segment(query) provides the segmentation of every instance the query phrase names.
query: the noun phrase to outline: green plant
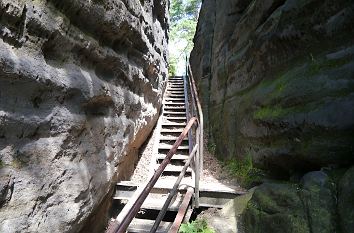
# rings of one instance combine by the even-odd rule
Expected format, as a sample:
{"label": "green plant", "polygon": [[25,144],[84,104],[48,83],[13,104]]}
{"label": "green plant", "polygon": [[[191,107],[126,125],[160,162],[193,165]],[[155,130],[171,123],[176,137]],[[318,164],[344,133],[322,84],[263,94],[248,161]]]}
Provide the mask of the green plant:
{"label": "green plant", "polygon": [[255,120],[256,119],[260,119],[258,120],[266,119],[279,118],[287,114],[287,111],[284,109],[278,106],[273,106],[271,107],[265,107],[261,108],[255,112],[253,116]]}
{"label": "green plant", "polygon": [[177,67],[177,63],[178,63],[176,58],[174,57],[170,57],[169,62],[168,70],[169,72],[169,76],[171,77],[176,75]]}
{"label": "green plant", "polygon": [[211,142],[208,142],[207,144],[207,148],[208,152],[214,155],[215,155],[216,149],[216,144]]}
{"label": "green plant", "polygon": [[209,227],[205,219],[201,219],[201,220],[192,221],[192,222],[184,224],[182,224],[179,230],[180,233],[215,233],[215,231]]}
{"label": "green plant", "polygon": [[186,55],[187,55],[192,51],[193,45],[193,39],[195,34],[199,12],[202,0],[172,0],[170,8],[170,21],[169,44],[169,76],[176,74],[176,71],[181,69],[181,63],[178,61],[184,60]]}
{"label": "green plant", "polygon": [[234,159],[224,162],[224,165],[227,171],[233,176],[237,179],[238,179],[241,184],[242,185],[247,187],[248,186],[252,185],[252,183],[259,182],[261,181],[262,176],[264,176],[262,170],[258,169],[253,166],[252,158],[249,154],[247,155],[246,155],[244,159]]}

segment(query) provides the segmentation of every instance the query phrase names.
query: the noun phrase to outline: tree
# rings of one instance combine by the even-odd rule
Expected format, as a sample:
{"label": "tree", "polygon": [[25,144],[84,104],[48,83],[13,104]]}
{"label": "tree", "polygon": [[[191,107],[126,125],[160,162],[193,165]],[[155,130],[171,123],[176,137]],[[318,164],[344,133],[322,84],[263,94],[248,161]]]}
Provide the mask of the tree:
{"label": "tree", "polygon": [[[174,51],[170,51],[170,57],[169,61],[170,65],[170,74],[174,75],[177,69],[177,65],[179,60],[183,59],[184,61],[184,56],[189,55],[193,47],[193,38],[195,33],[201,2],[201,0],[171,0],[170,17],[171,21],[170,34],[170,44],[174,45],[183,44],[182,48],[174,49]],[[172,67],[175,70],[171,70]],[[173,47],[178,47],[177,45]]]}

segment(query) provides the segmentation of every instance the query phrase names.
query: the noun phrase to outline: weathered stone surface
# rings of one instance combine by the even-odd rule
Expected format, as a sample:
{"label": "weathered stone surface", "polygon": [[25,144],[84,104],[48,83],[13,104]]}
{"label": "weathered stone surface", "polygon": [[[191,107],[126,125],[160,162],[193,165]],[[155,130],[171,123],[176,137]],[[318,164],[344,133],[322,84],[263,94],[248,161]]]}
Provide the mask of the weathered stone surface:
{"label": "weathered stone surface", "polygon": [[277,233],[278,232],[294,232],[303,233],[312,232],[316,233],[333,232],[338,232],[336,209],[336,188],[334,182],[324,173],[319,171],[309,173],[304,176],[300,184],[280,183],[268,183],[257,187],[244,212],[239,215],[239,220],[238,227],[240,231],[249,233],[258,232],[264,233],[269,232]]}
{"label": "weathered stone surface", "polygon": [[161,94],[167,72],[166,64],[167,56],[167,30],[168,24],[167,1],[85,0],[1,0],[0,5],[0,196],[0,232],[78,232],[106,196],[122,170],[122,165],[134,160],[137,150],[150,132],[157,118],[161,100]]}
{"label": "weathered stone surface", "polygon": [[207,117],[207,126],[211,136],[215,143],[217,155],[223,159],[238,157],[252,156],[255,166],[266,169],[287,174],[295,170],[312,171],[331,164],[349,165],[353,163],[354,95],[354,46],[353,42],[354,28],[352,23],[354,19],[354,8],[353,1],[347,0],[336,1],[328,0],[321,1],[311,0],[302,1],[284,0],[221,0],[204,0],[195,39],[195,46],[191,55],[192,68],[198,83]]}
{"label": "weathered stone surface", "polygon": [[344,233],[354,232],[354,167],[353,167],[347,171],[342,178],[339,184],[338,201],[338,211],[340,219],[340,224],[341,228]]}

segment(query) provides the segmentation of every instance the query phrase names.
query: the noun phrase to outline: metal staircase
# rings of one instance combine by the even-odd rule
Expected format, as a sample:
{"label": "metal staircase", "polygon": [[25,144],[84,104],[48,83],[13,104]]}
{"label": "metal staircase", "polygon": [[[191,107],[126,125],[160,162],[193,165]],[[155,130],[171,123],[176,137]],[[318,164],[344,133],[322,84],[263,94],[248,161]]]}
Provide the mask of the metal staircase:
{"label": "metal staircase", "polygon": [[177,232],[182,222],[188,222],[194,208],[205,207],[220,207],[228,201],[241,193],[223,186],[204,184],[200,184],[200,178],[203,167],[203,116],[194,81],[189,68],[186,77],[170,77],[167,81],[166,89],[164,95],[162,112],[157,125],[157,135],[154,148],[152,161],[154,165],[150,181],[145,184],[136,184],[128,181],[117,183],[116,192],[113,199],[121,204],[122,208],[113,227],[109,229],[109,233],[124,232]]}

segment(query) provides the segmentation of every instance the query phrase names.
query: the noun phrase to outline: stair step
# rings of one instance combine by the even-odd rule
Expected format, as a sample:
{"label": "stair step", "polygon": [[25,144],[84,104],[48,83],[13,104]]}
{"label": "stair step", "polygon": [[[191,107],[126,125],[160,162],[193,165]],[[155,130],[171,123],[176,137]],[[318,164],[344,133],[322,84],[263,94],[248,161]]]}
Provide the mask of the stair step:
{"label": "stair step", "polygon": [[165,97],[169,97],[172,98],[170,97],[174,98],[178,98],[183,97],[183,99],[185,95],[183,94],[169,94]]}
{"label": "stair step", "polygon": [[177,115],[186,115],[186,112],[178,112],[164,111],[163,114],[168,115],[166,114]]}
{"label": "stair step", "polygon": [[177,98],[165,97],[164,100],[167,101],[177,101],[175,100],[183,101],[184,103],[185,99],[184,97],[182,98]]}
{"label": "stair step", "polygon": [[[141,209],[160,210],[162,209],[163,205],[167,199],[168,195],[168,192],[163,192],[161,193],[157,192],[159,190],[154,190],[155,192],[150,192],[148,196],[145,200],[141,207]],[[134,193],[133,192],[117,190],[113,198],[115,200],[124,200],[128,201],[130,198]],[[175,198],[172,201],[168,209],[168,211],[178,211],[179,206],[181,202],[181,196],[183,195],[177,194]]]}
{"label": "stair step", "polygon": [[[159,145],[158,149],[164,150],[168,150],[172,148],[172,145]],[[178,150],[189,150],[189,146],[182,146],[182,145],[178,147]]]}
{"label": "stair step", "polygon": [[[175,145],[173,144],[177,141],[175,140],[160,140],[160,144],[158,145]],[[188,146],[188,140],[183,140],[181,146]]]}
{"label": "stair step", "polygon": [[185,100],[178,100],[174,99],[172,100],[166,100],[165,99],[164,104],[175,103],[181,103],[185,104]]}
{"label": "stair step", "polygon": [[177,119],[178,120],[169,119],[165,119],[164,117],[163,122],[164,123],[182,123],[186,125],[187,123],[186,119],[181,120]]}
{"label": "stair step", "polygon": [[[142,219],[134,218],[129,227],[127,232],[130,233],[149,233],[155,222],[155,220]],[[162,221],[159,226],[156,232],[157,233],[164,233],[168,232],[171,227],[173,223],[171,222],[164,222]]]}
{"label": "stair step", "polygon": [[169,85],[168,84],[167,89],[171,89],[178,88],[184,89],[184,85]]}
{"label": "stair step", "polygon": [[[171,173],[180,173],[182,171],[183,167],[184,166],[175,166],[170,164],[168,165],[167,165],[164,171],[166,174],[166,172]],[[186,172],[187,173],[192,173],[192,170],[189,166]],[[160,166],[158,165],[154,168],[156,169]]]}
{"label": "stair step", "polygon": [[183,105],[176,105],[174,106],[166,105],[165,104],[164,109],[168,108],[166,109],[185,109],[187,108]]}
{"label": "stair step", "polygon": [[[172,188],[174,183],[171,184],[171,180],[167,181],[164,179],[159,179],[151,191],[151,193],[169,193],[171,188]],[[130,181],[121,181],[116,184],[116,196],[119,196],[117,193],[119,189],[123,188],[126,190],[131,190],[128,192],[134,193],[138,188],[138,184],[134,182]],[[177,176],[175,179],[173,178],[172,182],[175,182],[177,178]],[[185,190],[182,187],[177,190]]]}
{"label": "stair step", "polygon": [[[185,161],[183,160],[188,160],[189,156],[186,155],[176,154],[174,156],[173,154],[172,160],[180,160]],[[159,154],[156,158],[156,159],[161,160],[163,160],[166,156],[167,155]]]}
{"label": "stair step", "polygon": [[169,88],[168,86],[167,91],[171,92],[176,91],[183,91],[184,93],[184,88]]}
{"label": "stair step", "polygon": [[164,109],[163,113],[164,112],[177,113],[182,113],[180,112],[185,113],[185,109]]}
{"label": "stair step", "polygon": [[181,127],[185,127],[186,125],[186,123],[176,123],[172,122],[172,123],[163,122],[162,125],[162,127],[167,126],[172,126]]}
{"label": "stair step", "polygon": [[170,87],[177,87],[184,88],[184,84],[182,83],[170,83],[166,86],[169,88]]}
{"label": "stair step", "polygon": [[180,112],[184,112],[185,114],[186,109],[180,108],[174,108],[170,109],[172,108],[166,108],[168,109],[164,108],[164,112],[171,112],[175,113],[178,112],[176,113]]}
{"label": "stair step", "polygon": [[168,86],[166,90],[169,91],[167,90],[172,91],[184,91],[184,87],[182,86],[178,87],[174,87]]}
{"label": "stair step", "polygon": [[187,118],[185,117],[176,117],[164,116],[164,119],[169,120],[187,120]]}
{"label": "stair step", "polygon": [[159,131],[162,133],[176,133],[174,132],[182,133],[183,132],[183,128],[175,129],[165,129],[163,128]]}
{"label": "stair step", "polygon": [[165,122],[172,122],[170,123],[176,122],[181,123],[185,123],[187,122],[187,118],[185,117],[175,117],[163,116],[164,123]]}
{"label": "stair step", "polygon": [[182,91],[166,91],[165,95],[184,95],[184,90]]}
{"label": "stair step", "polygon": [[[163,141],[175,141],[179,138],[178,137],[168,136],[160,136],[160,139],[158,140]],[[182,140],[184,141],[188,141],[188,138],[187,137]]]}
{"label": "stair step", "polygon": [[183,78],[182,79],[178,79],[170,80],[167,82],[170,83],[173,82],[171,83],[176,82],[184,82]]}
{"label": "stair step", "polygon": [[167,107],[174,106],[181,106],[185,107],[185,102],[181,103],[171,102],[167,102],[163,104],[165,105],[163,106],[169,106]]}
{"label": "stair step", "polygon": [[185,106],[185,102],[184,101],[182,102],[167,102],[165,101],[164,105],[167,106]]}

